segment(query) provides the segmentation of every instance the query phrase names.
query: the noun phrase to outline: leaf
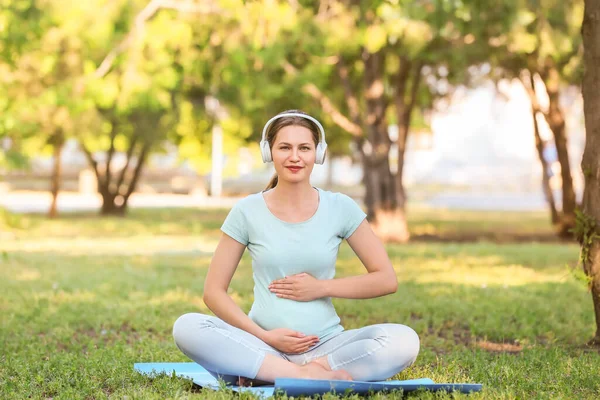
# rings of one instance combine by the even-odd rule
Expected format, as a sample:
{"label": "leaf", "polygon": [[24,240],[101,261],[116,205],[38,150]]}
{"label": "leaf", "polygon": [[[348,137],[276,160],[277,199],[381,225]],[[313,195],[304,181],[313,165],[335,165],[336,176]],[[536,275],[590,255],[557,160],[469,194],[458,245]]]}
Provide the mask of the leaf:
{"label": "leaf", "polygon": [[365,45],[366,49],[372,53],[379,51],[385,45],[387,41],[387,33],[384,27],[380,25],[372,25],[367,28],[365,35]]}
{"label": "leaf", "polygon": [[538,43],[538,37],[534,34],[528,33],[521,29],[513,33],[512,41],[509,45],[509,51],[516,53],[530,53],[534,52],[536,48]]}

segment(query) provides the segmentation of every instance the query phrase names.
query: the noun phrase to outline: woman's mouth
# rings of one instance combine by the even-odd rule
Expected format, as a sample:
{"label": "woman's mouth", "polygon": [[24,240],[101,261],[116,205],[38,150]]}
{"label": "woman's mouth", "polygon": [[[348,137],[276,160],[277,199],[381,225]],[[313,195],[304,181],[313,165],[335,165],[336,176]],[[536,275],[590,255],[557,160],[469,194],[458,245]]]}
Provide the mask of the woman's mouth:
{"label": "woman's mouth", "polygon": [[289,167],[285,167],[287,168],[294,173],[296,173],[302,169],[302,167],[288,166]]}

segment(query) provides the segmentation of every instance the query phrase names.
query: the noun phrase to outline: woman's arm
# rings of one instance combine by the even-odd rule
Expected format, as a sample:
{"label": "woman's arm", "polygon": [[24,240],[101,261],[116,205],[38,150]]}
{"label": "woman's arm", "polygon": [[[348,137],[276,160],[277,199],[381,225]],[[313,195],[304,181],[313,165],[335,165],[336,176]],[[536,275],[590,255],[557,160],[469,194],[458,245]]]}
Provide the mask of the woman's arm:
{"label": "woman's arm", "polygon": [[269,289],[279,297],[299,301],[309,301],[324,297],[332,297],[354,299],[362,299],[378,297],[393,293],[398,289],[397,277],[394,269],[382,243],[372,230],[365,219],[349,238],[348,242],[367,270],[367,274],[356,276],[326,280],[318,280],[306,272],[274,281],[270,284]]}
{"label": "woman's arm", "polygon": [[319,281],[323,284],[323,297],[332,297],[354,299],[362,299],[379,297],[396,292],[398,285],[396,274],[388,255],[381,241],[374,233],[366,219],[365,219],[347,240],[350,246],[364,265],[368,272],[367,274],[363,275],[326,280]]}
{"label": "woman's arm", "polygon": [[203,299],[208,308],[218,317],[229,324],[250,333],[264,341],[264,335],[266,331],[259,326],[246,315],[232,299],[227,293],[231,280],[246,247],[234,239],[227,235],[223,234],[218,244],[210,264],[205,282],[204,289]]}

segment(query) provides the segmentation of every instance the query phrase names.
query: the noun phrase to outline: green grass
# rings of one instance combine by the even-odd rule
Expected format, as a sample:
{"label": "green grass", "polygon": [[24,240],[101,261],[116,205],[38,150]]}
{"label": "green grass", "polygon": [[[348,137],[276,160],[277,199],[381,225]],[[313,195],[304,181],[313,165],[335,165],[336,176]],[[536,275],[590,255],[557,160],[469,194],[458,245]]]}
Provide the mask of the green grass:
{"label": "green grass", "polygon": [[[134,362],[166,362],[189,361],[176,348],[171,337],[172,324],[179,315],[191,311],[209,312],[202,301],[203,280],[226,210],[135,210],[127,219],[98,217],[90,214],[69,215],[51,222],[42,217],[5,215],[0,222],[0,398],[141,398],[238,398],[233,393],[198,390],[185,380],[164,375],[151,379],[133,372]],[[387,248],[399,275],[399,291],[394,295],[363,301],[334,300],[346,329],[385,321],[408,324],[421,335],[422,350],[416,364],[399,375],[397,379],[430,377],[437,382],[464,382],[483,383],[484,391],[474,395],[412,394],[410,398],[434,399],[593,398],[600,396],[600,355],[582,345],[595,333],[590,294],[566,267],[576,265],[578,248],[577,244],[524,242],[500,244],[484,241],[459,243],[418,241],[405,245],[391,245]],[[410,215],[412,231],[418,237],[420,229],[443,239],[496,231],[519,237],[551,232],[544,214],[516,213],[437,212],[420,209]],[[249,310],[252,300],[250,260],[246,253],[232,283],[231,295],[245,311]],[[362,273],[362,267],[348,246],[341,246],[338,267],[339,275]],[[378,394],[372,398],[401,398],[400,394]]]}

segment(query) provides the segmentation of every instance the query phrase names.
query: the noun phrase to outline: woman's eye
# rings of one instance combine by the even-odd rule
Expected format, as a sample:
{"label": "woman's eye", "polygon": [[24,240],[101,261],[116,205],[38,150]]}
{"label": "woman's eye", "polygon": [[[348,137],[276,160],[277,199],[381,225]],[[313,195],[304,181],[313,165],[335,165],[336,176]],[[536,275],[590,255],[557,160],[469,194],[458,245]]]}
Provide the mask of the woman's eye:
{"label": "woman's eye", "polygon": [[310,150],[310,148],[306,146],[302,147],[301,149],[306,151]]}

